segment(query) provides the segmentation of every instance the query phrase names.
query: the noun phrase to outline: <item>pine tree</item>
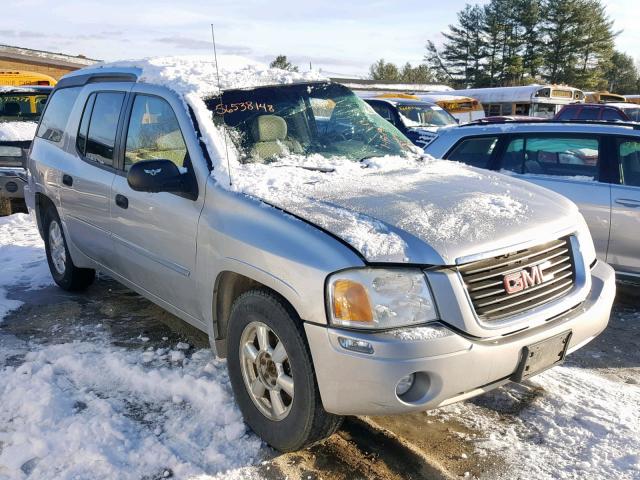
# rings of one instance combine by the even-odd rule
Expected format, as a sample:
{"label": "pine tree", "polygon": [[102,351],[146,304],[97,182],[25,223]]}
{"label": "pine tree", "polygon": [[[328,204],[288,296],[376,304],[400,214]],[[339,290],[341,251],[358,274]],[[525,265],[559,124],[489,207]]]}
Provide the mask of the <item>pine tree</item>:
{"label": "pine tree", "polygon": [[298,67],[294,65],[289,62],[286,55],[278,55],[270,64],[270,68],[278,68],[289,71],[298,72]]}
{"label": "pine tree", "polygon": [[640,78],[639,73],[635,65],[632,57],[626,54],[616,51],[612,55],[608,69],[604,72],[604,77],[606,81],[606,88],[609,92],[624,94],[634,94],[640,91]]}
{"label": "pine tree", "polygon": [[370,78],[374,80],[395,81],[400,81],[400,74],[398,69],[396,65],[392,63],[386,63],[383,58],[371,65],[369,72],[370,72]]}

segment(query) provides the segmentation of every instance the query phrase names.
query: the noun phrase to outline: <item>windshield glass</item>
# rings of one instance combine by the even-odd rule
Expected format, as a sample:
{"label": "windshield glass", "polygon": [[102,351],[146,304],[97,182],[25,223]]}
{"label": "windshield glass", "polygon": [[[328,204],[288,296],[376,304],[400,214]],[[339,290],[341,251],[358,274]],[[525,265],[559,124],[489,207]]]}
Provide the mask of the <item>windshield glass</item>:
{"label": "windshield glass", "polygon": [[451,125],[456,123],[455,119],[447,112],[439,106],[425,105],[416,105],[406,104],[408,105],[399,104],[397,107],[404,124],[408,127],[421,126],[442,126]]}
{"label": "windshield glass", "polygon": [[262,87],[249,90],[232,90],[224,92],[222,96],[205,99],[206,105],[213,114],[214,123],[224,123],[232,132],[231,137],[241,156],[241,161],[267,163],[289,154],[307,155],[319,154],[325,157],[341,156],[355,161],[387,155],[405,155],[412,151],[412,144],[400,131],[376,114],[372,108],[345,87],[329,83],[308,84]]}
{"label": "windshield glass", "polygon": [[636,122],[640,122],[640,107],[638,108],[626,108],[623,110],[626,115],[633,121]]}
{"label": "windshield glass", "polygon": [[40,93],[29,93],[31,92],[19,93],[13,92],[0,94],[0,121],[6,122],[9,121],[38,121],[46,103],[48,95]]}

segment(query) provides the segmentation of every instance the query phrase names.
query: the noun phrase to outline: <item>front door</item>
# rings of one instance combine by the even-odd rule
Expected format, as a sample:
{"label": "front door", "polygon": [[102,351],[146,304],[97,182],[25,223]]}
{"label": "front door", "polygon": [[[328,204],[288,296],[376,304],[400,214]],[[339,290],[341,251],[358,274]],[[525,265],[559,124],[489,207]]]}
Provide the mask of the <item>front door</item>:
{"label": "front door", "polygon": [[640,278],[640,142],[638,138],[630,138],[628,139],[620,139],[617,143],[620,177],[620,183],[612,186],[612,198],[611,235],[609,253],[607,260],[619,273],[625,273]]}
{"label": "front door", "polygon": [[199,216],[202,209],[204,193],[200,193],[195,199],[168,192],[154,193],[138,192],[131,189],[127,182],[126,173],[133,163],[143,160],[166,159],[175,163],[189,182],[195,184],[195,174],[182,131],[193,126],[186,125],[182,128],[169,101],[158,96],[137,93],[133,98],[124,144],[124,155],[123,170],[114,180],[111,195],[112,224],[116,262],[116,272],[153,295],[192,316],[198,318],[195,281],[196,239]]}

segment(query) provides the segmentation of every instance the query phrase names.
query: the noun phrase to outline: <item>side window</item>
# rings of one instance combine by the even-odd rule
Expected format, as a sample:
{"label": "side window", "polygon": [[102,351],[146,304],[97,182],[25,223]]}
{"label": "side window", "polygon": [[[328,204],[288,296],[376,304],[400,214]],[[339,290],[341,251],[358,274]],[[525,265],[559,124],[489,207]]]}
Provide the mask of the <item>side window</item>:
{"label": "side window", "polygon": [[524,161],[524,139],[520,138],[521,139],[515,139],[510,142],[503,157],[501,168],[518,173],[523,173]]}
{"label": "side window", "polygon": [[389,106],[379,102],[373,102],[369,105],[371,105],[375,112],[389,122],[394,123],[394,118],[390,107]]}
{"label": "side window", "polygon": [[622,139],[618,141],[618,148],[620,163],[620,170],[621,184],[640,187],[640,141]]}
{"label": "side window", "polygon": [[[117,127],[120,114],[125,94],[121,92],[100,92],[95,95],[87,132],[86,139],[85,157],[89,160],[108,166],[113,166],[115,143]],[[86,108],[81,123],[81,128],[87,114]]]}
{"label": "side window", "polygon": [[53,94],[42,118],[36,136],[56,143],[61,141],[63,136],[64,130],[72,109],[82,87],[73,87],[56,90]]}
{"label": "side window", "polygon": [[127,134],[124,168],[128,171],[132,164],[142,160],[161,159],[169,160],[176,164],[181,169],[189,165],[186,145],[175,114],[170,105],[163,99],[155,96],[137,95],[134,102]]}
{"label": "side window", "polygon": [[558,115],[557,119],[562,121],[571,120],[575,117],[576,112],[576,108],[572,107],[564,107]]}
{"label": "side window", "polygon": [[570,177],[583,180],[595,180],[598,176],[599,150],[599,140],[595,138],[561,137],[552,136],[536,137],[532,136],[513,140],[506,150],[506,154],[503,164],[504,168],[520,173]]}
{"label": "side window", "polygon": [[498,137],[493,136],[491,137],[482,137],[465,139],[456,146],[447,157],[447,159],[458,161],[473,166],[481,168],[487,168],[492,154],[498,142]]}
{"label": "side window", "polygon": [[500,116],[501,114],[501,105],[499,104],[489,104],[488,109],[487,116]]}
{"label": "side window", "polygon": [[612,108],[605,108],[603,111],[602,116],[602,120],[611,121],[623,121],[625,120],[619,111],[616,110]]}
{"label": "side window", "polygon": [[598,107],[592,107],[584,106],[580,111],[578,116],[578,120],[596,120],[599,118],[600,108]]}
{"label": "side window", "polygon": [[81,154],[85,155],[86,151],[87,135],[92,111],[95,100],[96,94],[92,93],[88,98],[85,105],[82,116],[78,132],[76,139],[76,145]]}

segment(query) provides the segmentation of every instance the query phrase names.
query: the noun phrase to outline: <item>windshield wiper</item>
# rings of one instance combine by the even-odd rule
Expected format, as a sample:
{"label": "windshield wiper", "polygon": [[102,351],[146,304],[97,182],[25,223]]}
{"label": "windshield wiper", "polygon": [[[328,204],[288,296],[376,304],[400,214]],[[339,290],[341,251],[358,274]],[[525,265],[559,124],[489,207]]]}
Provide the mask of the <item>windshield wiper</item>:
{"label": "windshield wiper", "polygon": [[315,171],[323,173],[331,173],[335,172],[335,168],[331,167],[312,166],[298,165],[293,165],[289,164],[287,165],[278,165],[275,167],[292,167],[299,168],[311,171]]}

